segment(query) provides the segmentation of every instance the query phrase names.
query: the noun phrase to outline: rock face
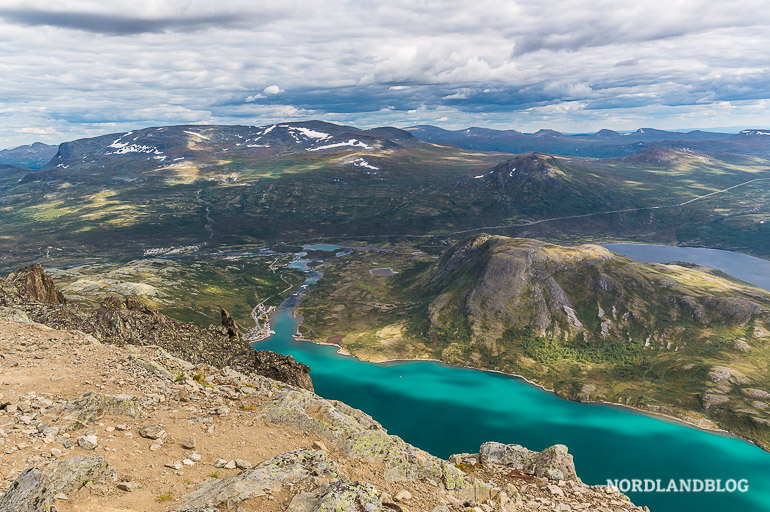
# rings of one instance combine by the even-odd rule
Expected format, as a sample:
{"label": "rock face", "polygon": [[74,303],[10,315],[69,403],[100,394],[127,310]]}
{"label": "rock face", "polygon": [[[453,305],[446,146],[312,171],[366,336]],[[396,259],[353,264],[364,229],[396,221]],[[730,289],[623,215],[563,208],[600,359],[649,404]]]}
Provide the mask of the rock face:
{"label": "rock face", "polygon": [[229,336],[232,337],[240,337],[241,335],[237,324],[230,314],[225,308],[221,308],[220,315],[221,313],[221,322],[222,326],[226,329]]}
{"label": "rock face", "polygon": [[100,483],[114,481],[116,476],[114,471],[100,455],[93,457],[74,457],[61,461],[57,461],[47,465],[41,469],[34,467],[28,469],[21,473],[12,486],[0,499],[0,512],[49,512],[53,510],[52,505],[53,497],[60,493],[68,494],[78,490],[89,481]]}
{"label": "rock face", "polygon": [[255,358],[254,369],[261,375],[302,388],[313,391],[313,385],[309,374],[311,368],[297,361],[292,357],[265,350],[258,350],[255,354]]}
{"label": "rock face", "polygon": [[365,413],[336,401],[330,401],[304,391],[288,391],[261,411],[269,421],[278,424],[289,425],[315,433],[350,458],[373,459],[385,462],[385,479],[392,482],[430,480],[442,483],[447,491],[461,499],[481,503],[492,495],[493,491],[491,486],[481,481],[469,478],[455,466],[408,444],[398,437],[388,435],[384,428]]}
{"label": "rock face", "polygon": [[287,356],[265,351],[258,356],[241,335],[236,323],[226,310],[221,311],[223,325],[203,327],[189,322],[180,322],[165,315],[134,297],[122,298],[112,296],[104,299],[96,311],[85,311],[73,304],[69,304],[40,265],[23,268],[0,280],[0,308],[0,317],[16,320],[30,319],[53,328],[82,331],[93,336],[100,341],[117,345],[157,345],[182,358],[195,364],[209,364],[220,367],[229,366],[244,371],[265,371],[271,378],[311,390],[313,389],[308,367]]}
{"label": "rock face", "polygon": [[42,266],[38,264],[20,269],[8,275],[4,280],[0,280],[0,305],[7,305],[20,304],[26,302],[37,302],[47,304],[66,304],[66,298],[56,287],[52,280],[45,273]]}
{"label": "rock face", "polygon": [[223,506],[230,508],[248,499],[261,496],[279,489],[283,485],[293,485],[313,477],[331,480],[348,479],[341,472],[336,463],[328,459],[322,451],[297,450],[292,452],[285,453],[263,462],[254,468],[230,477],[205,483],[192,493],[185,496],[182,510]]}
{"label": "rock face", "polygon": [[479,458],[482,464],[493,463],[502,464],[525,474],[534,475],[552,480],[569,480],[579,482],[575,469],[573,458],[568,452],[567,446],[561,445],[554,445],[538,453],[518,445],[507,445],[495,442],[487,442],[480,447]]}
{"label": "rock face", "polygon": [[390,507],[385,507],[380,503],[377,490],[371,484],[359,482],[344,482],[338,481],[331,484],[324,485],[314,492],[298,494],[292,500],[286,512],[318,512],[323,511],[348,512],[358,512],[362,510],[369,512],[383,512],[395,510]]}

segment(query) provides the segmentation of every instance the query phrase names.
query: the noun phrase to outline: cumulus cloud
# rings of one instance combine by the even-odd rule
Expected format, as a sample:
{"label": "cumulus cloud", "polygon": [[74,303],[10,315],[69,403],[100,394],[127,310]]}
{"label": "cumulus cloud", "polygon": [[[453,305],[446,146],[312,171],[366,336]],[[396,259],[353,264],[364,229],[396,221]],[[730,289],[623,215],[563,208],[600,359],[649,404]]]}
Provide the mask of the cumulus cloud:
{"label": "cumulus cloud", "polygon": [[274,95],[279,94],[285,92],[285,91],[278,86],[276,85],[271,85],[264,88],[263,93],[265,95]]}
{"label": "cumulus cloud", "polygon": [[[425,2],[394,0],[384,3],[331,1],[319,3],[234,0],[225,4],[198,0],[136,0],[128,14],[122,0],[7,0],[0,9],[0,108],[5,121],[0,128],[0,148],[44,138],[47,142],[144,125],[178,123],[254,123],[314,117],[364,126],[439,122],[448,126],[471,125],[523,129],[542,127],[584,132],[594,128],[632,129],[644,124],[666,128],[753,125],[765,125],[770,113],[770,66],[766,57],[770,41],[770,12],[764,0],[741,0],[719,3],[708,0],[618,2],[614,0],[493,0]],[[51,127],[50,133],[34,133],[35,127]]]}

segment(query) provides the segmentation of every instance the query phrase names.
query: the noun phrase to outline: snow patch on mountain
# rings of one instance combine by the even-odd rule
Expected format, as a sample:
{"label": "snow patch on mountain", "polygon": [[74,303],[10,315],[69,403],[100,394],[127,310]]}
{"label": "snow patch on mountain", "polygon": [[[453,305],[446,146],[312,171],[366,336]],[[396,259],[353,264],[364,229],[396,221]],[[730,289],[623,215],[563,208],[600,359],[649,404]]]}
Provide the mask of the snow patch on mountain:
{"label": "snow patch on mountain", "polygon": [[205,140],[210,140],[210,137],[203,135],[199,133],[185,130],[184,133],[194,136],[198,137]]}
{"label": "snow patch on mountain", "polygon": [[369,150],[373,148],[372,147],[362,142],[355,139],[351,139],[345,142],[336,143],[307,149],[307,151],[318,151],[328,149],[332,149],[342,147],[358,147]]}
{"label": "snow patch on mountain", "polygon": [[293,131],[298,131],[307,138],[310,138],[324,140],[332,137],[326,133],[313,130],[308,128],[302,127],[290,127],[289,129]]}
{"label": "snow patch on mountain", "polygon": [[112,152],[108,152],[105,154],[112,155],[120,154],[139,153],[152,154],[159,155],[163,155],[158,149],[153,146],[149,146],[138,144],[118,143],[114,143],[109,147],[117,148],[117,150]]}
{"label": "snow patch on mountain", "polygon": [[373,165],[372,165],[363,158],[359,158],[350,163],[355,166],[368,169],[377,171],[380,168]]}

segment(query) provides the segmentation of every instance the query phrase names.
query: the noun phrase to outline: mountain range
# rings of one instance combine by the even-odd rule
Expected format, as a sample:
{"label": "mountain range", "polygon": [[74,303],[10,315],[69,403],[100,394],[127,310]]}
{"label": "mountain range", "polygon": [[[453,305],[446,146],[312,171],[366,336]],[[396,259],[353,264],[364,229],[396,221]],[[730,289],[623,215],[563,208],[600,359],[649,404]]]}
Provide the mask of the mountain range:
{"label": "mountain range", "polygon": [[[157,127],[61,143],[55,156],[39,171],[11,165],[0,171],[0,264],[6,268],[41,260],[64,263],[86,257],[105,259],[138,257],[145,253],[265,246],[275,243],[331,239],[367,242],[395,237],[449,239],[482,230],[517,236],[545,237],[555,241],[623,238],[670,243],[700,244],[770,255],[769,224],[762,223],[769,213],[765,183],[770,177],[768,160],[749,154],[706,152],[656,145],[619,158],[561,157],[538,152],[515,155],[445,146],[422,141],[407,131],[387,127],[365,130],[315,121],[264,126],[181,126]],[[740,135],[747,139],[769,140],[764,135]],[[729,192],[739,186],[740,194]]]}
{"label": "mountain range", "polygon": [[517,153],[536,151],[566,156],[576,156],[600,158],[622,157],[655,146],[716,152],[742,153],[766,157],[770,155],[770,132],[761,130],[743,130],[736,134],[701,131],[677,132],[646,128],[641,128],[633,132],[620,132],[604,129],[593,134],[569,135],[552,130],[543,129],[533,133],[524,133],[514,130],[499,130],[473,127],[460,130],[447,130],[431,125],[412,126],[404,129],[421,140],[439,144],[449,144],[468,149]]}

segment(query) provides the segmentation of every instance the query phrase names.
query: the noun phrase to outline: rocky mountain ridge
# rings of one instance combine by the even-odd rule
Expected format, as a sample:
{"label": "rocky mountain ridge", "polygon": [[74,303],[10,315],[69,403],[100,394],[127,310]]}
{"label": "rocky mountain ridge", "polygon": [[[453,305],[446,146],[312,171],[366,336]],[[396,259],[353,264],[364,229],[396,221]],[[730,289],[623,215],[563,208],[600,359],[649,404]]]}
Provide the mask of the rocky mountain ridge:
{"label": "rocky mountain ridge", "polygon": [[221,310],[222,325],[203,327],[190,322],[180,322],[163,314],[134,297],[123,298],[112,296],[104,298],[96,310],[85,310],[67,301],[40,265],[23,268],[0,279],[0,318],[22,319],[26,318],[53,328],[81,331],[111,345],[149,345],[158,346],[192,362],[230,366],[243,370],[255,370],[276,379],[311,390],[313,389],[308,367],[286,355],[257,352],[249,346],[227,311]]}
{"label": "rocky mountain ridge", "polygon": [[6,451],[0,462],[1,512],[132,512],[147,511],[214,512],[237,509],[243,512],[318,512],[332,510],[343,512],[429,512],[555,510],[606,510],[614,512],[642,512],[612,487],[582,485],[566,448],[558,445],[537,454],[516,445],[485,444],[478,454],[461,454],[448,461],[438,459],[388,434],[377,422],[362,412],[305,390],[258,375],[184,361],[157,347],[105,345],[78,331],[57,331],[32,322],[0,322],[0,373],[7,386],[0,391],[0,444]]}

